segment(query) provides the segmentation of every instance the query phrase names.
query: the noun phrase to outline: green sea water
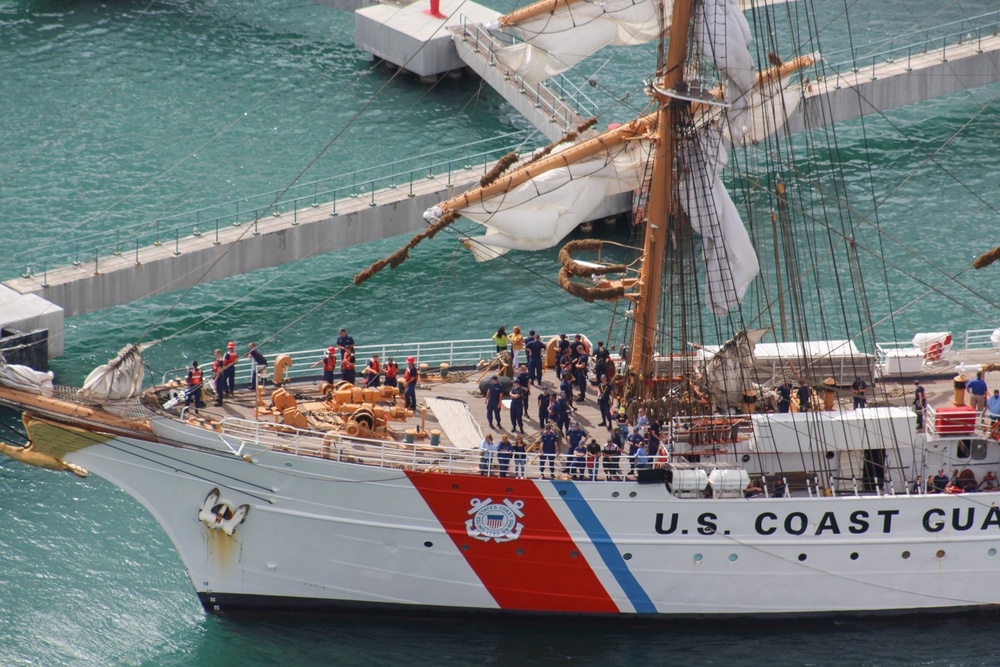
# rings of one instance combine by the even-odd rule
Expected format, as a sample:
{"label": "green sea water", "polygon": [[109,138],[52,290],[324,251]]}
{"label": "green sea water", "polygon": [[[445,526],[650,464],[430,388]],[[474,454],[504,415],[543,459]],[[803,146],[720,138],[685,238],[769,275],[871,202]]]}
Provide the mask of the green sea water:
{"label": "green sea water", "polygon": [[[391,161],[530,127],[510,107],[471,76],[427,86],[408,76],[395,79],[353,47],[353,18],[346,13],[296,0],[117,2],[0,0],[0,275],[11,278],[49,249],[63,248],[82,234],[104,233],[169,215]],[[127,495],[99,479],[80,480],[0,459],[0,665],[167,665],[570,664],[702,663],[707,664],[994,664],[994,627],[989,621],[758,629],[601,628],[598,624],[417,623],[375,619],[306,624],[226,621],[205,615],[167,538],[149,514]],[[362,343],[487,337],[501,323],[546,331],[581,330],[600,337],[612,315],[608,307],[575,302],[554,285],[555,252],[511,253],[505,260],[479,265],[457,244],[457,234],[444,234],[417,249],[405,265],[358,289],[345,289],[356,272],[399,246],[397,238],[197,287],[180,302],[174,293],[66,320],[65,355],[51,364],[60,382],[79,383],[89,370],[135,339],[163,341],[145,354],[153,375],[188,363],[230,340],[266,342],[271,351],[325,347],[343,325]],[[1000,198],[1000,124],[993,85],[848,124],[837,136],[846,180],[883,203],[877,212],[892,273],[889,282],[895,313],[893,324],[905,339],[917,331],[991,329],[999,324],[993,297],[1000,283],[993,274],[960,273],[976,255],[997,245]],[[856,49],[873,53],[890,36],[993,9],[990,2],[947,3],[920,1],[896,3],[819,3],[820,23],[843,35],[842,12],[851,9]],[[625,119],[643,104],[634,72],[644,72],[652,46],[592,57],[577,81],[587,86],[603,123]],[[876,320],[889,314],[886,302],[871,304]],[[877,168],[868,178],[868,154]]]}

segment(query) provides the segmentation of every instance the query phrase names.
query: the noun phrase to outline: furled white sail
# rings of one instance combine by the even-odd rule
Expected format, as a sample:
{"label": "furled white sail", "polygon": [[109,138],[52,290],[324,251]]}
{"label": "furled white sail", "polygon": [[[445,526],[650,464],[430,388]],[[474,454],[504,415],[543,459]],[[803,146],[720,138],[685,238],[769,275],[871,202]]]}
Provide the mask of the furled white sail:
{"label": "furled white sail", "polygon": [[[641,184],[650,147],[647,141],[634,141],[616,146],[594,158],[551,170],[507,192],[458,210],[461,215],[487,226],[487,235],[470,238],[468,244],[479,261],[495,258],[510,249],[540,250],[554,246],[582,222],[586,221],[606,197],[635,189]],[[424,216],[433,214],[433,209]]]}
{"label": "furled white sail", "polygon": [[704,378],[713,400],[717,406],[724,408],[737,406],[748,389],[756,389],[754,366],[754,349],[770,329],[757,329],[740,331],[731,339],[717,349],[711,348],[701,348],[700,353],[705,362]]}
{"label": "furled white sail", "polygon": [[751,103],[751,95],[755,82],[755,67],[749,49],[752,36],[746,18],[735,0],[702,0],[697,7],[695,17],[695,35],[700,51],[709,57],[722,76],[725,83],[725,99],[730,105],[726,118],[727,131],[736,143],[742,142],[744,136],[749,130],[748,109]]}
{"label": "furled white sail", "polygon": [[[561,6],[555,11],[505,28],[523,41],[494,51],[494,55],[504,66],[530,83],[543,81],[572,67],[588,56],[609,45],[625,46],[645,43],[657,38],[661,32],[660,19],[661,4],[665,6],[663,15],[669,18],[672,4],[671,0],[607,0],[603,2],[583,1]],[[499,28],[498,24],[489,27]]]}
{"label": "furled white sail", "polygon": [[699,131],[696,141],[684,142],[679,146],[678,164],[681,175],[679,190],[682,205],[689,216],[693,228],[702,238],[703,258],[706,269],[705,301],[709,310],[718,316],[723,316],[740,303],[747,289],[759,271],[758,259],[742,220],[720,177],[728,158],[721,131],[717,126],[708,126]]}
{"label": "furled white sail", "polygon": [[[502,30],[522,41],[496,49],[492,53],[507,69],[531,83],[540,82],[569,69],[606,46],[628,46],[652,41],[668,30],[673,10],[673,0],[607,0],[600,2],[583,0],[560,5],[539,15],[513,22],[516,12],[486,27],[492,30]],[[751,0],[705,0],[713,5],[705,10],[715,19],[721,17],[720,29],[701,29],[701,35],[724,34],[731,29],[730,22],[739,28],[737,16],[751,7]],[[756,5],[773,4],[784,0],[759,0]]]}
{"label": "furled white sail", "polygon": [[51,395],[54,388],[53,383],[54,376],[52,372],[41,372],[24,365],[8,364],[0,352],[0,385],[12,388],[44,395]]}
{"label": "furled white sail", "polygon": [[88,376],[83,386],[79,391],[79,395],[99,403],[131,398],[140,394],[144,373],[144,366],[141,356],[141,350],[150,345],[128,345],[120,351],[116,358],[94,369]]}

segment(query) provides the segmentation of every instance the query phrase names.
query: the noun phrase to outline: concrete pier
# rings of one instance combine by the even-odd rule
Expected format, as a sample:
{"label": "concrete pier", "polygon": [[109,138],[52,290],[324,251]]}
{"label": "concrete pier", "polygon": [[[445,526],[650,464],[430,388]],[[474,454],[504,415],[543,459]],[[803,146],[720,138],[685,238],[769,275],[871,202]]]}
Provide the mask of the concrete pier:
{"label": "concrete pier", "polygon": [[1000,36],[988,35],[942,49],[921,53],[868,67],[834,73],[808,87],[798,113],[787,121],[786,132],[794,133],[900,107],[1000,81]]}
{"label": "concrete pier", "polygon": [[462,68],[465,64],[456,53],[450,28],[459,27],[462,22],[483,23],[497,19],[497,11],[467,0],[440,0],[440,13],[447,18],[432,17],[428,12],[429,2],[424,0],[403,6],[381,4],[363,8],[355,11],[355,44],[357,48],[423,77],[429,77]]}

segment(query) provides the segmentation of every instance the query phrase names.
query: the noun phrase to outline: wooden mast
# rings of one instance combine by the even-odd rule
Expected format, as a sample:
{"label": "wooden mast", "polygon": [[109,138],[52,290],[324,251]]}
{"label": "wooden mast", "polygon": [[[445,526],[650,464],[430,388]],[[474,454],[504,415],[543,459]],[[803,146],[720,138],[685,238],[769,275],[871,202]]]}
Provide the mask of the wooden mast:
{"label": "wooden mast", "polygon": [[648,397],[649,377],[652,372],[658,326],[658,313],[663,277],[664,252],[668,238],[668,224],[676,205],[672,200],[673,170],[675,147],[672,127],[677,113],[677,101],[673,101],[662,92],[674,90],[682,80],[687,56],[688,34],[691,21],[692,0],[674,0],[665,73],[654,89],[659,105],[654,143],[654,160],[648,205],[641,274],[637,301],[634,310],[632,342],[629,363],[634,379],[634,395],[641,400]]}

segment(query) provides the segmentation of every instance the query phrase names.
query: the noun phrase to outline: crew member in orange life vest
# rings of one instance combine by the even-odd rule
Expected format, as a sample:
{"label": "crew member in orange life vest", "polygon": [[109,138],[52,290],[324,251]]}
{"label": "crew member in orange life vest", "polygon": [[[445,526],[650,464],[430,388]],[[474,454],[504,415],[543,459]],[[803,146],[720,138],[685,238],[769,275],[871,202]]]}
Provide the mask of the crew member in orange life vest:
{"label": "crew member in orange life vest", "polygon": [[416,410],[416,401],[415,392],[416,386],[419,376],[415,363],[415,358],[411,356],[407,358],[407,367],[404,376],[405,392],[404,390],[405,407]]}
{"label": "crew member in orange life vest", "polygon": [[193,361],[187,377],[188,388],[186,392],[185,406],[189,406],[193,399],[195,403],[195,412],[197,415],[199,409],[205,407],[202,397],[202,389],[203,375],[198,365],[198,361]]}
{"label": "crew member in orange life vest", "polygon": [[330,346],[322,359],[311,366],[313,368],[322,364],[323,370],[323,381],[333,384],[334,380],[334,372],[337,364],[336,357],[337,348]]}
{"label": "crew member in orange life vest", "polygon": [[223,358],[223,374],[225,378],[224,384],[227,395],[232,396],[235,390],[235,378],[236,372],[235,365],[239,358],[236,352],[236,346],[235,342],[230,342],[227,347],[227,351]]}
{"label": "crew member in orange life vest", "polygon": [[385,385],[389,387],[397,387],[398,385],[397,381],[398,365],[394,362],[393,357],[389,356],[386,361],[384,369],[385,375]]}
{"label": "crew member in orange life vest", "polygon": [[365,377],[364,387],[379,387],[381,383],[380,378],[381,367],[378,354],[373,354],[372,358],[367,363],[367,365],[364,371]]}
{"label": "crew member in orange life vest", "polygon": [[223,396],[225,389],[224,363],[221,349],[217,349],[213,352],[215,357],[213,362],[212,367],[216,397],[214,406],[223,406]]}
{"label": "crew member in orange life vest", "polygon": [[356,366],[355,361],[355,355],[353,349],[353,345],[349,345],[343,353],[343,358],[341,362],[341,373],[342,381],[348,382],[353,385],[355,382],[355,370]]}

